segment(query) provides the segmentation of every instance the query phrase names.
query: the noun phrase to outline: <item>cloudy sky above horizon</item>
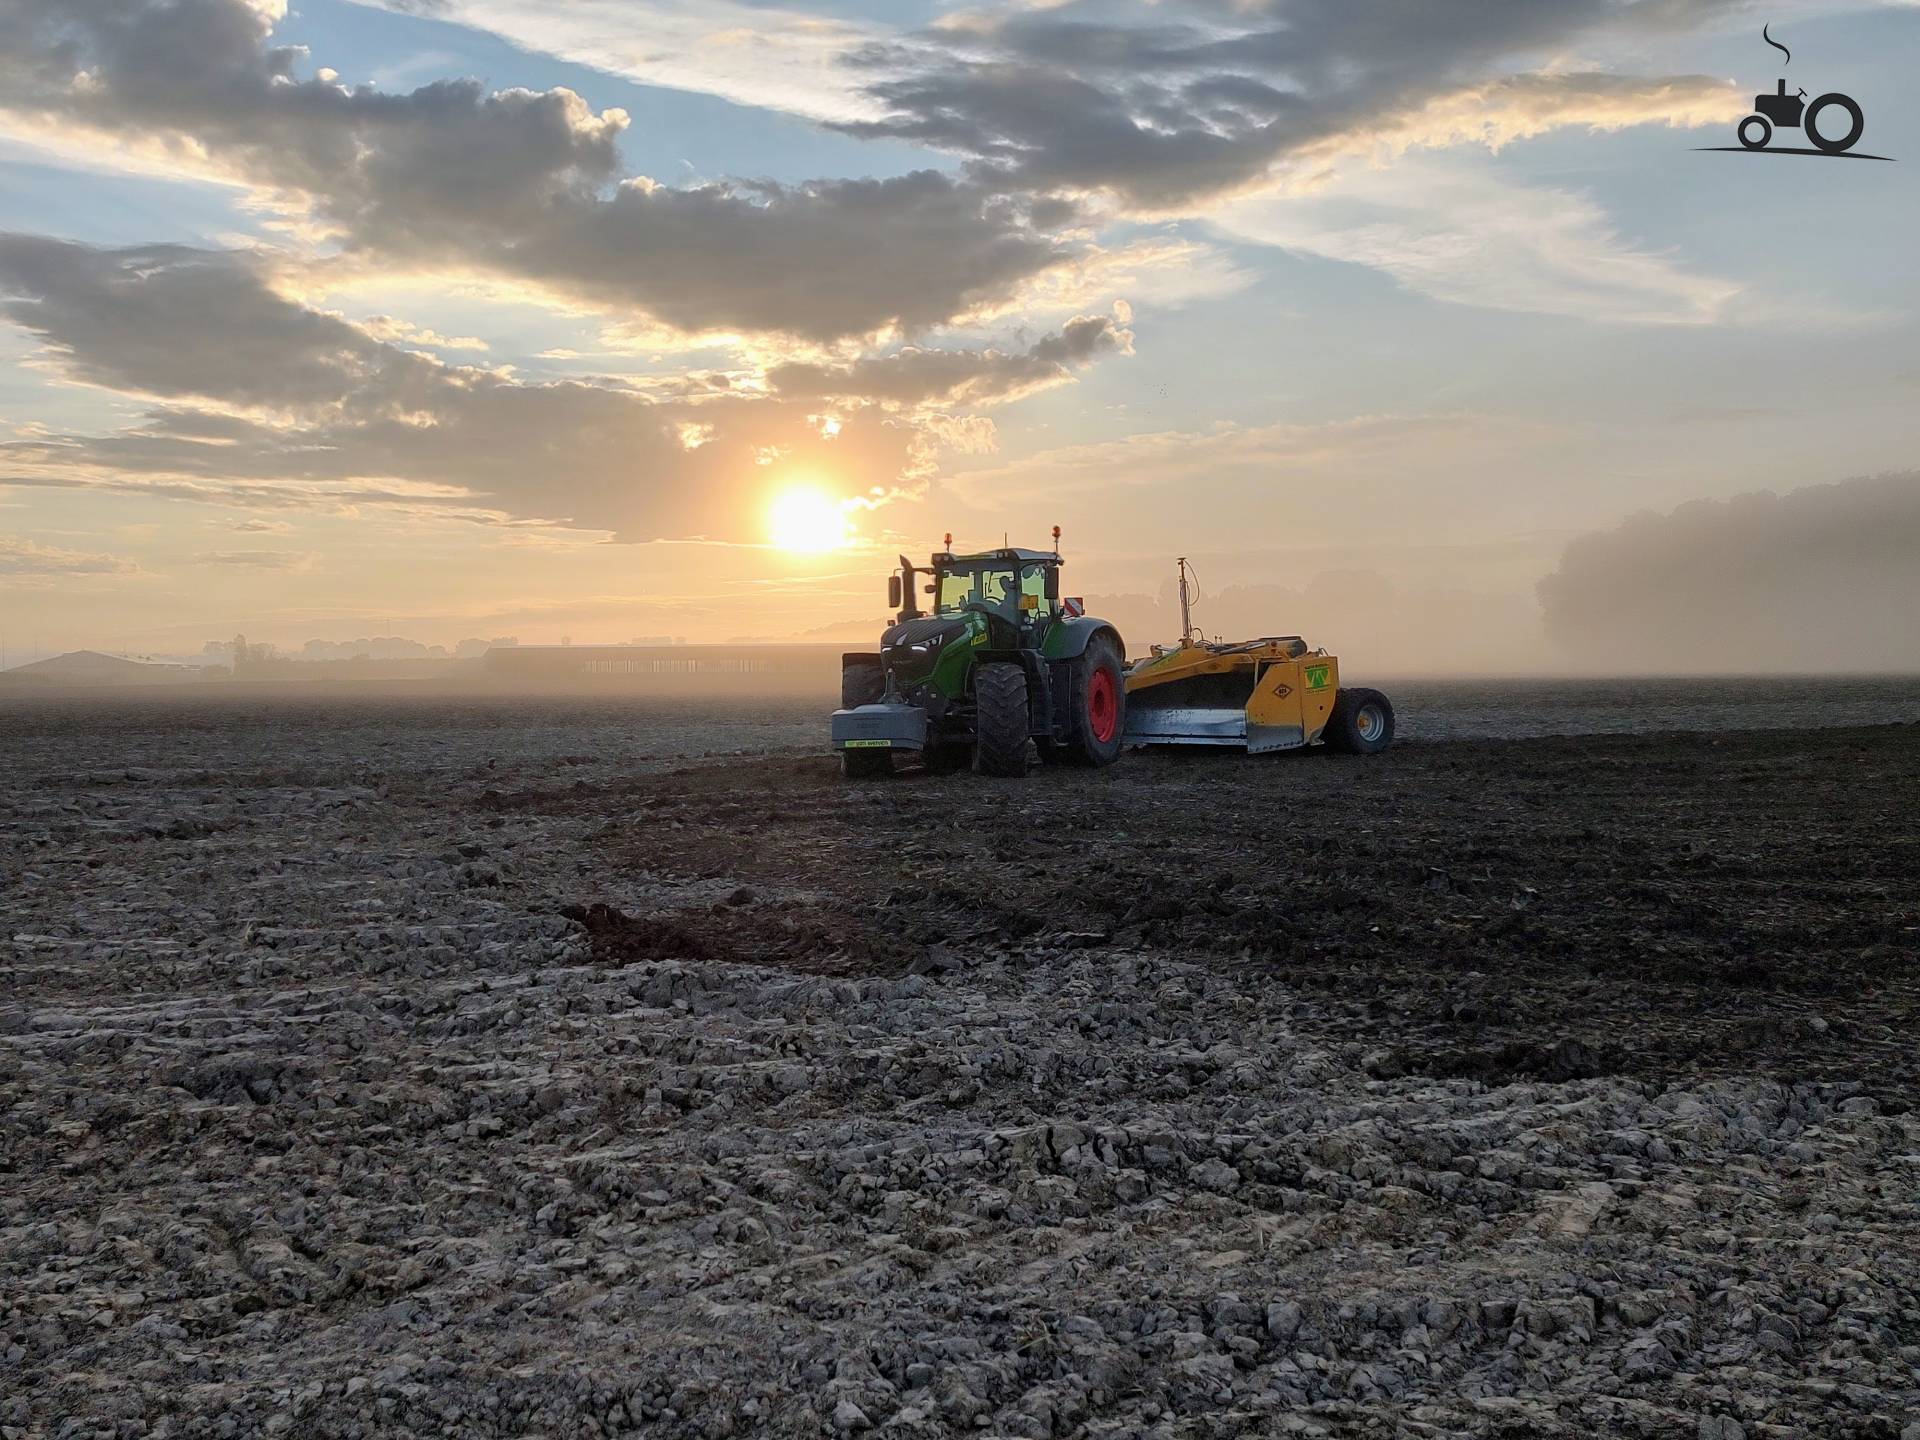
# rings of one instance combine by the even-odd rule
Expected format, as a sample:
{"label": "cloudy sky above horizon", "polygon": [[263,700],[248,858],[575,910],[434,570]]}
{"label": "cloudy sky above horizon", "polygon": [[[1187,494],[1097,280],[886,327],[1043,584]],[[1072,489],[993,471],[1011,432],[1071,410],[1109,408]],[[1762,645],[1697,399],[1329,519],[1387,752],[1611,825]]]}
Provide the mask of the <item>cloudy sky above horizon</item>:
{"label": "cloudy sky above horizon", "polygon": [[[1655,586],[1615,551],[1713,557],[1750,578],[1799,561],[1770,516],[1820,531],[1836,575],[1877,564],[1876,596],[1918,574],[1915,481],[1920,380],[1915,234],[1920,6],[1813,0],[1069,0],[976,6],[911,0],[0,0],[0,618],[9,663],[78,646],[181,655],[237,630],[292,647],[311,637],[837,637],[874,622],[892,553],[1066,532],[1073,591],[1116,597],[1146,628],[1175,553],[1193,555],[1217,592],[1297,612],[1265,621],[1414,667],[1538,668],[1591,637],[1614,575]],[[1712,153],[1778,76],[1860,99],[1873,163]],[[1681,515],[1657,537],[1622,525],[1645,511]],[[1796,604],[1824,591],[1818,575],[1794,574]],[[1799,493],[1763,515],[1739,496]],[[1454,638],[1422,652],[1414,628]]]}

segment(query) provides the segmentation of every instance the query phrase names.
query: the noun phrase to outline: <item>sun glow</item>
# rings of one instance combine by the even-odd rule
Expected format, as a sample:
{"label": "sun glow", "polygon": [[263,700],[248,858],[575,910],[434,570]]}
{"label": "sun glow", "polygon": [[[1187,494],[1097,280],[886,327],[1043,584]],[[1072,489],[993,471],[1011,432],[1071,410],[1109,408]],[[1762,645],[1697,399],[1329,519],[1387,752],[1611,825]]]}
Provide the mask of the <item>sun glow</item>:
{"label": "sun glow", "polygon": [[800,553],[820,553],[841,549],[853,539],[853,528],[845,506],[821,490],[808,486],[796,486],[781,492],[773,501],[768,512],[768,532],[772,544],[779,548]]}

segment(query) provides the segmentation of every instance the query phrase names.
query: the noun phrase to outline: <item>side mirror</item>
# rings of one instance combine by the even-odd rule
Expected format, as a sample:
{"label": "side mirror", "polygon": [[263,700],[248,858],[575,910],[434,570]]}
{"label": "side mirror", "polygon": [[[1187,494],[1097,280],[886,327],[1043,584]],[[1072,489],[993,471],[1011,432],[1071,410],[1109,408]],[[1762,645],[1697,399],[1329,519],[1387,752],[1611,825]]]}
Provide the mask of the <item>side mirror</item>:
{"label": "side mirror", "polygon": [[1060,573],[1058,567],[1049,565],[1044,569],[1044,593],[1047,600],[1053,605],[1057,606],[1060,598]]}
{"label": "side mirror", "polygon": [[900,609],[903,603],[903,589],[901,577],[897,574],[889,575],[888,588],[888,604],[890,609],[896,610]]}

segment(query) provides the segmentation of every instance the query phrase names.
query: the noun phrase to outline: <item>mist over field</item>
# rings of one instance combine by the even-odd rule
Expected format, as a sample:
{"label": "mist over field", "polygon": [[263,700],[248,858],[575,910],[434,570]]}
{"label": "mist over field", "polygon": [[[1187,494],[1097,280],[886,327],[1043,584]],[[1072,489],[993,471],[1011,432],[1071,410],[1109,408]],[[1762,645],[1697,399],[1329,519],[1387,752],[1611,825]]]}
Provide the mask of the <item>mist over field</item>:
{"label": "mist over field", "polygon": [[1673,673],[1920,671],[1920,472],[1911,471],[1769,494],[1690,502],[1669,514],[1636,514],[1611,531],[1582,537],[1569,545],[1558,569],[1538,586],[1546,630],[1556,652],[1584,668],[1648,666]]}

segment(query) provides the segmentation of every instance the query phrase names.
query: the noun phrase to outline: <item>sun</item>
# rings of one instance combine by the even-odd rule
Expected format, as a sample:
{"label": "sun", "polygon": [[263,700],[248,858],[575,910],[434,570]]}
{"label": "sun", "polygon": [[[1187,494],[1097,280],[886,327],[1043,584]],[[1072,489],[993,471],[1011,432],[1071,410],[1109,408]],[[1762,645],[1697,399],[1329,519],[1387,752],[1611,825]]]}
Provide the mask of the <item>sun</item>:
{"label": "sun", "polygon": [[841,549],[853,538],[853,529],[845,507],[823,491],[809,486],[793,486],[775,497],[768,511],[768,532],[772,545],[793,552],[816,554]]}

